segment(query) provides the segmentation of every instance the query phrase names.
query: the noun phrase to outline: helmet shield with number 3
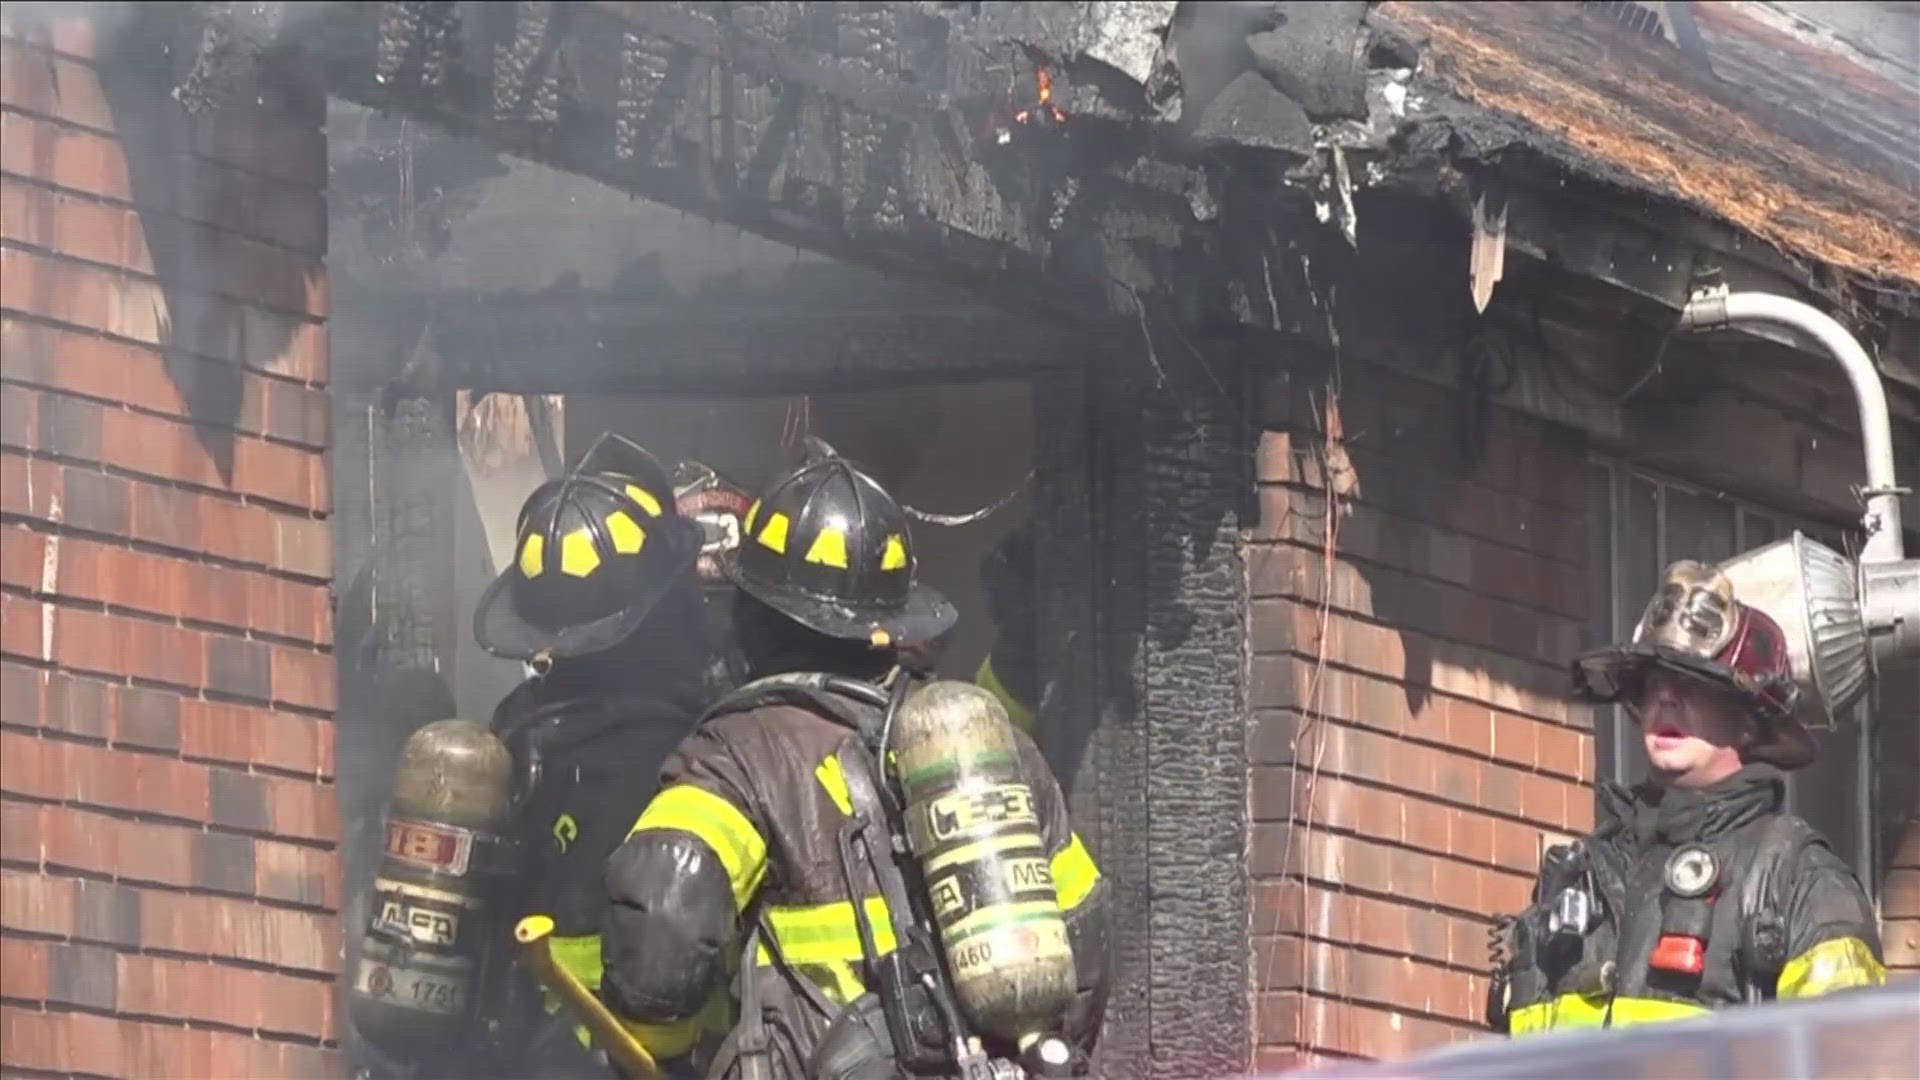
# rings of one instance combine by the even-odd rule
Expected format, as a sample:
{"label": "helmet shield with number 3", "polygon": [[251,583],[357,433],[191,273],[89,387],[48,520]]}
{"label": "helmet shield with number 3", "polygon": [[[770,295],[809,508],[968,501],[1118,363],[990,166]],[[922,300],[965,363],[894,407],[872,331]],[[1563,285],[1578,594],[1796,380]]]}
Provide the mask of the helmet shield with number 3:
{"label": "helmet shield with number 3", "polygon": [[565,477],[542,484],[524,503],[517,522],[514,560],[484,592],[474,615],[474,633],[479,644],[493,655],[522,660],[574,657],[609,649],[634,632],[667,592],[693,569],[702,541],[700,526],[677,513],[670,478],[654,457],[636,444],[609,433],[602,436]]}
{"label": "helmet shield with number 3", "polygon": [[1746,756],[1790,770],[1811,763],[1816,751],[1810,732],[1792,715],[1799,688],[1793,677],[1784,631],[1773,619],[1760,610],[1739,602],[1725,573],[1687,559],[1668,566],[1661,587],[1647,605],[1630,642],[1576,656],[1572,668],[1575,699],[1606,704],[1632,698],[1640,692],[1652,670],[1666,670],[1737,693],[1748,706],[1760,729]]}
{"label": "helmet shield with number 3", "polygon": [[939,592],[919,582],[905,510],[874,480],[820,443],[804,465],[774,483],[748,511],[741,546],[722,566],[730,579],[746,593],[812,630],[836,638],[867,641],[875,647],[908,646],[932,641],[954,624],[958,611]]}

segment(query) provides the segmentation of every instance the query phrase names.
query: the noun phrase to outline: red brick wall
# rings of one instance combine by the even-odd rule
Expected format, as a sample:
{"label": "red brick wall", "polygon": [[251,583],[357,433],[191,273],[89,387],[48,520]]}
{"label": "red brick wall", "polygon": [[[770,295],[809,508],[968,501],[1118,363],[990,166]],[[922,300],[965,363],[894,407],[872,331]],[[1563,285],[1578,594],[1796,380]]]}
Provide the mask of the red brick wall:
{"label": "red brick wall", "polygon": [[[1349,361],[1341,412],[1360,488],[1350,516],[1341,521],[1328,589],[1319,466],[1306,387],[1273,386],[1258,460],[1262,517],[1250,552],[1253,727],[1249,738],[1257,1061],[1264,1068],[1284,1067],[1314,1055],[1396,1057],[1480,1034],[1489,914],[1523,907],[1543,835],[1575,834],[1590,828],[1592,755],[1589,712],[1564,702],[1564,661],[1580,646],[1587,605],[1582,458],[1550,444],[1541,427],[1503,412],[1493,415],[1485,460],[1467,472],[1454,445],[1455,397]],[[1317,706],[1308,699],[1324,647]]]}
{"label": "red brick wall", "polygon": [[1889,678],[1884,682],[1875,760],[1879,766],[1875,796],[1876,821],[1879,831],[1880,892],[1883,942],[1889,968],[1905,976],[1920,975],[1920,722],[1920,672],[1910,668],[1899,678]]}
{"label": "red brick wall", "polygon": [[[84,16],[28,26],[22,5],[8,5],[0,44],[0,570],[0,1066],[20,1070],[112,1076],[324,1076],[336,1070],[333,977],[340,959],[337,808],[332,787],[334,682],[331,612],[324,249],[324,147],[317,110],[246,109],[201,122],[159,173],[191,180],[156,189],[116,135],[118,111],[92,64],[100,44]],[[191,280],[157,275],[149,242],[160,235],[194,253]],[[181,388],[225,388],[225,410],[190,409]]]}

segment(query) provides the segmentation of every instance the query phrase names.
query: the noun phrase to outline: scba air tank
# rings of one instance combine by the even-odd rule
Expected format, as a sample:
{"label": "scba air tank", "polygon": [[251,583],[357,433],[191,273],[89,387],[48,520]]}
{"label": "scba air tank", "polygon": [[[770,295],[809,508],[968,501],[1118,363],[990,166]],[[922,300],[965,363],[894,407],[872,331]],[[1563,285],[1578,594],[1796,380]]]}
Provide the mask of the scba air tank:
{"label": "scba air tank", "polygon": [[902,704],[889,741],[905,800],[909,841],[923,872],[960,1006],[981,1030],[1017,1044],[1052,1027],[1076,993],[1076,972],[1032,790],[1023,773],[1016,739],[1003,705],[988,691],[967,683],[937,680],[917,690]]}
{"label": "scba air tank", "polygon": [[428,724],[414,733],[403,747],[386,824],[384,852],[374,880],[371,911],[348,996],[351,1017],[361,1036],[388,1053],[417,1054],[451,1049],[469,1036],[488,928],[487,897],[496,876],[502,872],[500,835],[512,812],[512,756],[504,744],[484,725],[452,718]]}

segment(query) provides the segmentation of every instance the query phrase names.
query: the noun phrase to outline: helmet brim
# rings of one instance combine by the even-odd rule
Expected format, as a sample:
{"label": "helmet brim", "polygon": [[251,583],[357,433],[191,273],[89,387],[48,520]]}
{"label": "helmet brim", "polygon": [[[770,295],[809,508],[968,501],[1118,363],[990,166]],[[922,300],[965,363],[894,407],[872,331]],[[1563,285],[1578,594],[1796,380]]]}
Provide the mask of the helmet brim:
{"label": "helmet brim", "polygon": [[[1732,690],[1749,700],[1754,700],[1734,679],[1732,669],[1713,661],[1700,659],[1666,647],[1642,643],[1614,646],[1579,654],[1572,663],[1575,700],[1593,704],[1616,704],[1629,694],[1635,685],[1656,668],[1688,677],[1718,688]],[[1766,762],[1784,770],[1800,769],[1814,760],[1817,748],[1811,733],[1795,714],[1755,708],[1758,736],[1745,752],[1747,759]]]}
{"label": "helmet brim", "polygon": [[628,605],[610,614],[578,625],[554,628],[532,623],[518,610],[511,585],[517,573],[509,566],[489,584],[476,605],[473,623],[474,638],[483,650],[500,658],[528,661],[543,655],[554,658],[569,658],[605,651],[632,635],[674,585],[693,572],[705,535],[695,521],[669,517],[652,521],[648,544],[662,544],[659,568]]}
{"label": "helmet brim", "polygon": [[931,641],[947,631],[957,622],[958,611],[940,592],[927,585],[915,583],[902,603],[885,607],[874,605],[854,605],[770,585],[742,572],[734,558],[723,558],[719,563],[727,579],[750,596],[817,633],[844,640],[874,641],[877,633],[884,633],[888,646],[911,646]]}

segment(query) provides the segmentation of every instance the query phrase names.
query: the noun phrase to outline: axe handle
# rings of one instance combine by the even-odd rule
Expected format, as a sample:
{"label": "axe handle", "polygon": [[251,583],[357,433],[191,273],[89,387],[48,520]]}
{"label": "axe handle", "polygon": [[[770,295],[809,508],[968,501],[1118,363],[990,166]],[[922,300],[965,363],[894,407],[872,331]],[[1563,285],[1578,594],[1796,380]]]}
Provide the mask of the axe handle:
{"label": "axe handle", "polygon": [[554,929],[553,919],[542,914],[521,919],[515,930],[515,939],[520,947],[522,960],[541,984],[572,1009],[584,1023],[596,1044],[606,1051],[632,1080],[663,1080],[663,1074],[647,1049],[613,1014],[602,1001],[575,976],[556,962],[552,956],[549,939]]}

